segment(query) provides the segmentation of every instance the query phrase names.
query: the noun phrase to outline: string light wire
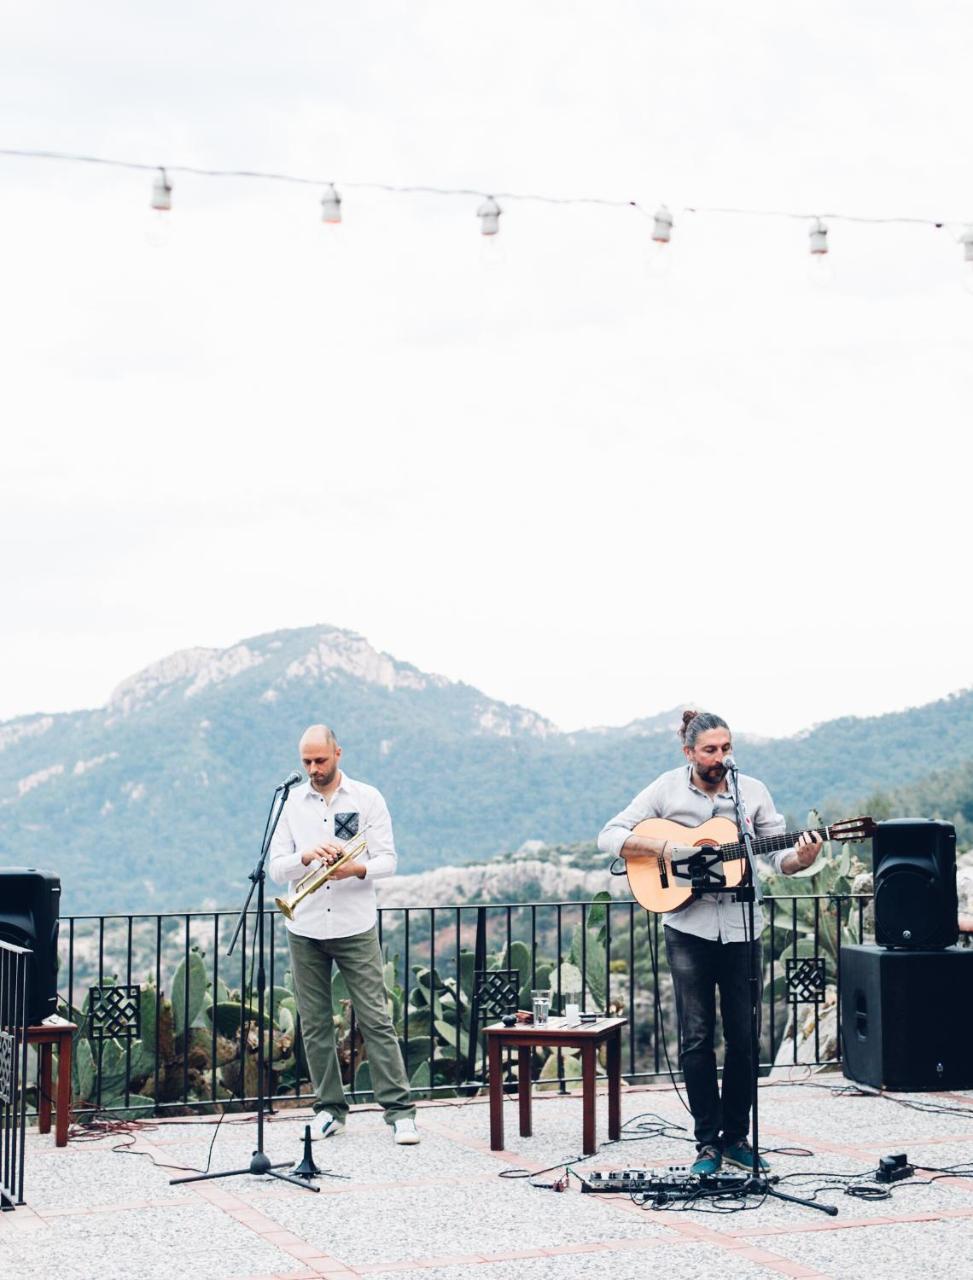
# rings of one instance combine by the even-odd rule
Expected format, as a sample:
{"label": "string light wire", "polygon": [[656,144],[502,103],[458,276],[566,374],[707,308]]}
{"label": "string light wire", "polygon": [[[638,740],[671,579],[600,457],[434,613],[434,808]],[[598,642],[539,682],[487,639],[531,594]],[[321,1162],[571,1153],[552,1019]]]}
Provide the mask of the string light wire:
{"label": "string light wire", "polygon": [[[340,197],[336,180],[252,169],[225,169],[189,165],[140,162],[79,153],[27,148],[0,148],[0,156],[97,165],[158,174],[171,192],[170,176],[176,173],[199,177],[270,181],[317,187],[325,190],[325,221],[340,221]],[[633,210],[653,223],[653,239],[666,244],[674,221],[664,205],[652,212],[637,201],[593,196],[557,196],[534,192],[486,190],[480,188],[362,181],[345,181],[339,185],[346,190],[369,190],[393,194],[477,198],[483,201],[531,202],[556,206],[589,206]],[[870,225],[902,225],[923,226],[938,230],[946,229],[956,243],[963,246],[965,261],[973,259],[973,221],[966,219],[927,218],[895,215],[872,216],[827,212],[812,212],[727,206],[685,205],[682,213],[698,215],[760,217],[800,220],[811,223],[812,235],[818,227],[826,235],[826,222],[843,222]],[[159,180],[154,188],[153,207],[163,209],[170,207],[158,199]]]}

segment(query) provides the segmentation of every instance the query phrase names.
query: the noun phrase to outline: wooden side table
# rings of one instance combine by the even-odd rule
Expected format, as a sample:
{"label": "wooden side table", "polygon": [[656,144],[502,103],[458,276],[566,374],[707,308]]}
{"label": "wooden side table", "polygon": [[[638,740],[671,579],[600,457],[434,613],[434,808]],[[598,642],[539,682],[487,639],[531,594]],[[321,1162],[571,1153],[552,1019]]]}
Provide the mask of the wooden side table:
{"label": "wooden side table", "polygon": [[76,1025],[59,1017],[53,1017],[47,1021],[27,1027],[27,1044],[39,1047],[39,1076],[38,1129],[41,1134],[49,1134],[51,1127],[52,1052],[56,1045],[58,1053],[58,1078],[55,1104],[56,1116],[56,1147],[67,1146],[71,1112],[72,1045]]}
{"label": "wooden side table", "polygon": [[626,1019],[613,1017],[586,1024],[567,1027],[563,1018],[551,1018],[542,1028],[529,1023],[507,1027],[500,1023],[485,1027],[488,1051],[491,1149],[502,1150],[504,1145],[502,1051],[505,1047],[518,1049],[518,1085],[520,1136],[531,1136],[531,1051],[535,1046],[579,1049],[582,1055],[583,1152],[592,1155],[596,1150],[595,1109],[597,1051],[602,1044],[606,1044],[608,1098],[608,1130],[610,1139],[620,1138],[621,1031]]}

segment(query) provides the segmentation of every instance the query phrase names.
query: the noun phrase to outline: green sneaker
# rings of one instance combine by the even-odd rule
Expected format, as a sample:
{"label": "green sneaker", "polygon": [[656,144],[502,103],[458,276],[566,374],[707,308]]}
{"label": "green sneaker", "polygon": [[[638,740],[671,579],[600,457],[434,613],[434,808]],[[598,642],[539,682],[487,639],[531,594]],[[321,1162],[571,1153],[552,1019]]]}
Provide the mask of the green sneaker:
{"label": "green sneaker", "polygon": [[719,1148],[709,1145],[704,1145],[699,1151],[690,1171],[693,1175],[714,1175],[720,1168],[722,1157]]}
{"label": "green sneaker", "polygon": [[[726,1163],[749,1171],[753,1171],[753,1148],[749,1141],[745,1138],[738,1141],[724,1146],[723,1157]],[[770,1166],[763,1158],[758,1156],[757,1167],[758,1172],[763,1173],[769,1172]]]}

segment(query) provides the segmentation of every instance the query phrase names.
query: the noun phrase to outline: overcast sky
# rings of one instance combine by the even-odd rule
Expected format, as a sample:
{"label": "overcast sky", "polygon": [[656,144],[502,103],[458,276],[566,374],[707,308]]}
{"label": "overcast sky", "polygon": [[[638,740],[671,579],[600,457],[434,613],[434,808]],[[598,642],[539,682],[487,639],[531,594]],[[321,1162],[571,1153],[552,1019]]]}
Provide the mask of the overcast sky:
{"label": "overcast sky", "polygon": [[[6,8],[0,58],[0,147],[74,151],[153,164],[270,170],[336,181],[345,198],[340,229],[320,224],[319,187],[175,175],[171,215],[150,213],[151,173],[0,157],[0,343],[5,444],[0,487],[6,624],[0,637],[0,717],[101,704],[121,678],[180,647],[223,646],[258,632],[322,622],[353,628],[395,656],[543,712],[564,728],[628,721],[691,697],[752,732],[789,733],[840,714],[877,714],[973,684],[969,558],[973,307],[956,238],[973,215],[969,138],[972,11],[961,3],[680,3],[459,2],[68,4]],[[353,187],[367,181],[668,203],[676,219],[665,267],[649,253],[651,222],[634,210],[502,200],[501,236],[484,244],[471,197],[397,196]],[[825,279],[811,271],[806,221],[687,212],[693,205],[949,220],[948,228],[832,222]]]}

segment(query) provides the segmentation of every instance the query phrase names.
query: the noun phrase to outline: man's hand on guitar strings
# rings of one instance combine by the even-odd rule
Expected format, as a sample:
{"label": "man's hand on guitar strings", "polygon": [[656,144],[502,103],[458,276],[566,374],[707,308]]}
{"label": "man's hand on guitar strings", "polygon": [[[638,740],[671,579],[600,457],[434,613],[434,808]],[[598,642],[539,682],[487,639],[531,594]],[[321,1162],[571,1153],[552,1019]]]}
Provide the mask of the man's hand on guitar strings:
{"label": "man's hand on guitar strings", "polygon": [[805,869],[811,866],[816,860],[823,846],[823,840],[817,832],[811,831],[805,831],[800,835],[793,848],[793,852],[801,869]]}

